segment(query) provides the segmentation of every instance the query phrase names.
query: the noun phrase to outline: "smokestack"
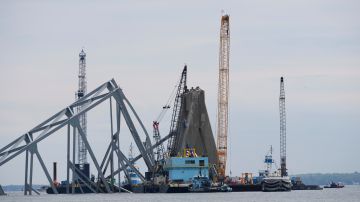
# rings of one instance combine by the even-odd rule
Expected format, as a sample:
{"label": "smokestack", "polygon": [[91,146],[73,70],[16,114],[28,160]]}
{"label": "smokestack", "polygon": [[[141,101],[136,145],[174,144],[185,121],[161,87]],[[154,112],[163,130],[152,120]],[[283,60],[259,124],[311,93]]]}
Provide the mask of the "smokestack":
{"label": "smokestack", "polygon": [[57,162],[53,162],[53,181],[56,182],[57,182]]}

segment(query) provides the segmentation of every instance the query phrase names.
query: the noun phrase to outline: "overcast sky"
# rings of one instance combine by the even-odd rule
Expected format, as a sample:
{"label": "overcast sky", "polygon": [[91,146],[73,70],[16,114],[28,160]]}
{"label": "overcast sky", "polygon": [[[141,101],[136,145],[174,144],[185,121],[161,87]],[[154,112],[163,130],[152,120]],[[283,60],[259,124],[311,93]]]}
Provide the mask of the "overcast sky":
{"label": "overcast sky", "polygon": [[[74,101],[74,93],[77,89],[78,55],[83,47],[87,55],[87,78],[89,91],[112,78],[120,85],[140,116],[151,135],[153,122],[162,108],[178,79],[184,64],[188,64],[188,86],[199,86],[205,90],[207,107],[214,132],[215,126],[217,97],[219,33],[221,9],[230,14],[231,38],[230,73],[230,87],[229,162],[227,172],[231,169],[234,175],[239,175],[243,172],[255,172],[264,168],[263,159],[271,144],[274,148],[274,156],[279,165],[279,121],[278,102],[280,77],[285,76],[287,124],[287,140],[288,168],[290,174],[317,172],[349,172],[360,171],[360,17],[360,2],[356,0],[321,0],[263,1],[258,0],[244,1],[173,1],[0,1],[0,148],[10,142]],[[104,104],[89,114],[88,136],[91,142],[96,144],[96,153],[99,158],[104,154],[107,144],[103,137],[110,137],[109,126],[108,104]],[[51,171],[53,161],[59,161],[59,179],[64,179],[66,174],[65,167],[66,150],[64,129],[39,144],[39,150]],[[24,180],[24,153],[0,168],[0,184],[22,184]],[[36,160],[34,183],[47,183]],[[129,135],[124,133],[121,144],[126,152],[131,139]],[[160,124],[162,135],[169,131],[168,118]]]}

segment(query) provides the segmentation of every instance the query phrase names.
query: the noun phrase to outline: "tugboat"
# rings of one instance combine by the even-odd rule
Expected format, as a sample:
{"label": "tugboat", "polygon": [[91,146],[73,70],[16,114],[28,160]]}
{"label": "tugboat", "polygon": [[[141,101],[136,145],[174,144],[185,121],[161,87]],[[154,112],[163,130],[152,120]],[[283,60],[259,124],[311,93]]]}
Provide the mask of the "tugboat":
{"label": "tugboat", "polygon": [[209,178],[205,176],[195,176],[197,177],[193,177],[192,183],[190,184],[189,189],[190,192],[210,192],[211,188],[211,182]]}
{"label": "tugboat", "polygon": [[281,177],[280,172],[276,171],[278,170],[273,171],[272,166],[275,162],[272,156],[272,145],[269,151],[265,156],[264,165],[265,163],[265,170],[259,170],[259,176],[253,177],[251,173],[243,173],[241,177],[228,177],[225,182],[231,187],[233,192],[261,191],[265,192],[282,191],[291,191],[291,181],[289,177],[285,176],[286,177]]}
{"label": "tugboat", "polygon": [[264,177],[263,178],[261,182],[261,188],[263,192],[274,192],[291,191],[292,184],[290,178],[287,176],[281,176],[281,174],[280,173],[276,171],[272,172],[271,167],[272,169],[272,164],[275,163],[272,157],[272,147],[271,145],[270,150],[266,156],[265,155],[265,159],[264,163],[267,165],[267,169],[264,172],[260,173],[260,177]]}
{"label": "tugboat", "polygon": [[343,188],[344,186],[344,185],[340,183],[336,183],[332,181],[329,185],[323,187],[326,188]]}
{"label": "tugboat", "polygon": [[[143,193],[144,191],[143,183],[142,182],[140,178],[132,168],[128,167],[127,166],[126,170],[128,174],[129,178],[125,178],[125,180],[122,184],[122,188],[123,188],[126,190],[133,191],[131,192],[138,193]],[[131,142],[129,152],[128,158],[130,162],[131,161],[133,160],[133,147]],[[133,163],[133,166],[137,169],[139,170],[136,164]]]}

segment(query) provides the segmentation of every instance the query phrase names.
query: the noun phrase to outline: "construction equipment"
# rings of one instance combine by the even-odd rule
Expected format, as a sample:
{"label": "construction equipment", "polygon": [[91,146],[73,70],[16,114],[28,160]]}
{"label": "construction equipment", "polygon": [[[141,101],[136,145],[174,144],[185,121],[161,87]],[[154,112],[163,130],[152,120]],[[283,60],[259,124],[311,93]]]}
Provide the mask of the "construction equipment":
{"label": "construction equipment", "polygon": [[[160,122],[158,121],[153,121],[153,137],[155,141],[155,143],[159,143],[161,139],[161,136],[159,130],[159,126]],[[165,151],[164,147],[162,143],[160,143],[156,148],[156,153],[155,151],[156,157],[156,161],[157,163],[164,158],[163,157]]]}
{"label": "construction equipment", "polygon": [[230,40],[229,15],[223,15],[221,19],[220,37],[219,66],[219,73],[218,96],[217,121],[217,149],[219,161],[218,166],[219,181],[220,180],[224,179],[225,175],[227,155],[227,146],[228,124],[228,107],[229,85],[229,62]]}
{"label": "construction equipment", "polygon": [[[86,74],[86,54],[83,49],[82,50],[79,55],[79,72],[78,76],[79,80],[78,83],[78,90],[76,93],[76,100],[78,100],[82,98],[86,93],[87,89]],[[79,163],[80,170],[83,170],[85,166],[83,165],[87,163],[87,152],[85,144],[82,139],[80,134],[77,134],[77,138],[78,142],[77,147],[78,165]],[[86,137],[87,133],[87,119],[86,112],[79,117],[80,125]],[[83,106],[79,105],[76,109],[78,113],[82,110]]]}
{"label": "construction equipment", "polygon": [[272,153],[273,151],[272,146],[271,144],[270,149],[266,156],[265,157],[264,163],[266,164],[266,173],[265,173],[268,177],[268,175],[272,170],[272,166],[275,162],[272,157]]}
{"label": "construction equipment", "polygon": [[172,116],[171,121],[170,130],[169,134],[170,138],[168,142],[167,149],[167,155],[170,156],[176,156],[177,154],[175,147],[176,149],[176,144],[177,136],[179,132],[179,126],[178,128],[179,123],[179,119],[180,111],[182,103],[182,97],[183,93],[187,90],[187,66],[185,65],[182,72],[180,80],[177,86],[177,90],[175,98]]}
{"label": "construction equipment", "polygon": [[[142,181],[145,181],[145,177],[133,165],[134,162],[142,158],[150,171],[154,166],[152,155],[147,149],[145,145],[151,145],[151,152],[156,145],[152,146],[150,139],[146,130],[135,110],[121,89],[114,80],[106,82],[73,103],[65,107],[32,129],[24,133],[13,141],[0,149],[0,167],[21,154],[25,154],[25,177],[24,194],[27,195],[37,191],[33,187],[34,159],[37,158],[50,186],[49,190],[53,193],[78,193],[77,190],[81,193],[87,193],[79,190],[85,188],[94,193],[104,192],[108,193],[112,192],[113,187],[107,180],[125,170],[128,166],[139,176]],[[105,154],[101,162],[97,159],[89,141],[80,125],[80,116],[92,110],[110,98],[116,100],[115,130],[112,135]],[[66,183],[63,190],[58,189],[55,185],[44,162],[39,149],[38,144],[47,144],[43,140],[53,136],[55,132],[59,131],[67,127],[66,134],[57,134],[67,136],[67,146],[64,150],[67,159],[66,174]],[[75,153],[76,137],[75,133],[80,134],[95,168],[96,174],[99,178],[98,182],[95,182],[83,175],[75,165]],[[120,120],[121,115],[123,117],[129,132],[122,133],[131,135],[140,153],[138,156],[131,160],[128,159],[121,150],[118,140],[119,138],[121,125]],[[105,174],[108,170],[110,159],[110,153],[114,153],[118,162],[118,169],[106,177]],[[83,106],[79,112],[75,110],[77,106]],[[80,179],[82,187],[76,187],[77,183]],[[70,170],[72,174],[72,185],[70,182]],[[76,179],[77,175],[81,175],[82,177]],[[166,137],[159,142],[166,141]]]}
{"label": "construction equipment", "polygon": [[159,144],[158,145],[156,148],[156,153],[155,151],[156,157],[156,163],[158,163],[162,160],[164,159],[164,156],[165,150],[164,146],[161,142],[160,144],[161,138],[160,132],[159,130],[159,126],[160,122],[164,116],[167,110],[171,108],[170,107],[169,105],[165,105],[162,110],[158,117],[154,122],[153,120],[153,137],[155,141],[155,144]]}
{"label": "construction equipment", "polygon": [[287,174],[286,163],[286,121],[285,102],[285,98],[284,81],[283,77],[281,77],[280,82],[280,92],[279,101],[280,121],[280,164],[281,168],[280,166],[281,176],[283,177],[289,175]]}
{"label": "construction equipment", "polygon": [[165,149],[163,143],[162,145],[160,131],[159,129],[161,120],[163,119],[166,113],[170,108],[170,104],[174,98],[175,94],[175,91],[177,87],[176,85],[175,87],[171,93],[165,105],[164,104],[160,113],[157,117],[155,121],[153,121],[153,137],[155,141],[155,144],[158,145],[155,149],[157,151],[153,152],[156,154],[156,164],[159,164],[160,162],[160,161],[164,160]]}

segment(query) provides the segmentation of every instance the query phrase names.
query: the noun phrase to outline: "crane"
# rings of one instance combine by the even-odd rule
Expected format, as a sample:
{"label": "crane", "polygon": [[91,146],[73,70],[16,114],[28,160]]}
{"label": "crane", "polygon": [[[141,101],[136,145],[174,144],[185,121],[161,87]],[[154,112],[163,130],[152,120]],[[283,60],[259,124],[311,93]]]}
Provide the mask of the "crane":
{"label": "crane", "polygon": [[229,85],[229,62],[230,40],[229,15],[223,15],[221,18],[220,39],[219,62],[219,72],[218,95],[217,122],[217,149],[219,161],[218,167],[218,171],[219,179],[224,179],[225,175],[226,164],[227,158],[227,146],[228,124],[228,107]]}
{"label": "crane", "polygon": [[[85,95],[87,90],[86,73],[86,54],[83,49],[82,50],[79,55],[79,70],[78,79],[79,77],[78,86],[78,90],[76,93],[76,100],[81,99]],[[82,139],[80,135],[78,135],[77,153],[78,157],[78,163],[81,170],[84,168],[84,164],[88,163],[87,162],[87,152],[85,144]],[[87,134],[87,117],[85,112],[84,114],[80,115],[79,122],[80,120],[80,125],[85,135]],[[81,105],[77,107],[77,112],[79,112],[83,109]]]}
{"label": "crane", "polygon": [[[156,157],[155,166],[154,170],[157,172],[161,172],[162,171],[162,167],[165,161],[165,150],[160,133],[160,131],[159,129],[161,120],[163,119],[166,113],[170,108],[170,103],[173,99],[175,95],[175,91],[177,87],[176,85],[172,92],[165,105],[163,105],[162,110],[158,116],[154,122],[153,120],[153,137],[155,141],[155,145],[159,145],[155,147],[155,151]],[[153,178],[154,180],[155,173],[154,171],[153,174]]]}
{"label": "crane", "polygon": [[159,115],[155,121],[153,121],[153,137],[155,141],[155,144],[159,144],[158,145],[156,148],[156,163],[158,163],[162,160],[164,159],[164,155],[165,151],[164,145],[159,141],[161,141],[161,137],[159,129],[159,125],[167,110],[170,109],[170,105],[168,103],[163,106],[162,110]]}
{"label": "crane", "polygon": [[172,117],[171,119],[170,132],[169,131],[170,138],[168,142],[167,149],[168,156],[175,156],[177,155],[176,146],[176,141],[179,131],[179,126],[178,128],[179,123],[179,119],[182,102],[182,96],[185,91],[186,91],[187,87],[187,65],[185,65],[182,72],[179,82],[177,86],[177,90],[174,103]]}
{"label": "crane", "polygon": [[285,98],[284,81],[283,77],[281,77],[280,82],[280,92],[279,101],[280,121],[280,167],[281,175],[282,177],[287,176],[286,161],[286,121],[285,102]]}

